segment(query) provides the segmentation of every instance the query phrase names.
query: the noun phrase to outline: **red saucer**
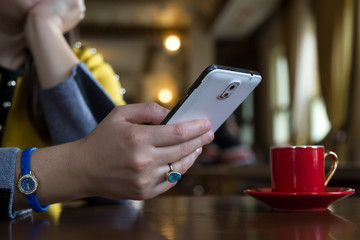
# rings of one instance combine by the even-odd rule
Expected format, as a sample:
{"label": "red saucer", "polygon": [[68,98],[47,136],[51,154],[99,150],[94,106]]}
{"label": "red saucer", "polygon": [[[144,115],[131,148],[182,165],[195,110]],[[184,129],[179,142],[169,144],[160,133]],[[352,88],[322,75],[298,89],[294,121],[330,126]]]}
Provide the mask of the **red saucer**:
{"label": "red saucer", "polygon": [[356,190],[349,188],[326,188],[325,192],[319,193],[296,193],[276,192],[272,192],[272,188],[259,188],[255,189],[248,189],[243,192],[266,204],[274,209],[285,210],[321,210],[326,209],[332,204],[354,193]]}

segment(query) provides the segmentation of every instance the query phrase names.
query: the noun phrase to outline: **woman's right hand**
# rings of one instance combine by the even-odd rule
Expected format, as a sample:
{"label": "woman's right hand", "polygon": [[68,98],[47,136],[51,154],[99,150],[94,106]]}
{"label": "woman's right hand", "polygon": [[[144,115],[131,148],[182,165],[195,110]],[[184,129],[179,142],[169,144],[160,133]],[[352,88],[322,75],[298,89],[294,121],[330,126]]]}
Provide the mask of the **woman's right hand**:
{"label": "woman's right hand", "polygon": [[38,0],[36,4],[29,9],[25,23],[24,28],[26,43],[34,59],[38,76],[39,83],[41,88],[50,88],[56,86],[70,77],[73,68],[80,62],[74,53],[72,48],[66,40],[64,34],[75,27],[83,18],[85,13],[85,7],[84,0]]}
{"label": "woman's right hand", "polygon": [[43,23],[49,23],[57,29],[63,34],[74,28],[85,16],[85,7],[84,0],[41,0],[31,8],[28,13],[27,20],[32,20],[36,19],[41,21]]}
{"label": "woman's right hand", "polygon": [[174,170],[184,174],[192,165],[201,152],[202,146],[211,142],[214,136],[211,130],[211,125],[208,119],[170,125],[141,125],[141,123],[150,123],[159,124],[166,116],[168,110],[154,103],[139,104],[119,106],[108,115],[89,136],[78,142],[76,153],[81,169],[82,180],[90,196],[99,196],[114,199],[144,199],[151,198],[164,192],[175,185],[167,181],[165,176],[169,169],[168,163],[172,163]]}

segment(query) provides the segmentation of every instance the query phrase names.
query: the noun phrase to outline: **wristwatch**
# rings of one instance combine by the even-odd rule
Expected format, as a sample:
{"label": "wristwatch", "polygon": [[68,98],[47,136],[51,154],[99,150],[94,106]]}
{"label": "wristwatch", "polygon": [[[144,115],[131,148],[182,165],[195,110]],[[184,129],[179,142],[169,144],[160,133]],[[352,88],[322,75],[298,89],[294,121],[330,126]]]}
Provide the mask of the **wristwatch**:
{"label": "wristwatch", "polygon": [[17,186],[21,193],[25,194],[26,197],[31,208],[36,212],[41,212],[46,211],[49,207],[49,205],[45,206],[41,206],[38,201],[37,197],[35,193],[38,187],[38,181],[34,174],[31,170],[30,165],[30,159],[32,151],[36,150],[38,148],[32,147],[34,148],[28,148],[24,150],[23,151],[21,157],[21,175]]}

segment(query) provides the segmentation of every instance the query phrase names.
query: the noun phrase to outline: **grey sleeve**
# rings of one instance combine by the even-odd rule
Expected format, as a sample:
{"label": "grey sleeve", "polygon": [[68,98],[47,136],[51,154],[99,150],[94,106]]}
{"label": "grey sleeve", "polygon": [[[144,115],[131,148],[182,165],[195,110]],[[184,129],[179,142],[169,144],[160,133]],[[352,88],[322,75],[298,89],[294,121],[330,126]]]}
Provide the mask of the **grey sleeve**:
{"label": "grey sleeve", "polygon": [[72,74],[67,80],[52,88],[44,89],[40,90],[40,101],[51,136],[54,144],[58,144],[77,140],[89,134],[97,125],[116,105],[111,99],[103,88],[94,77],[84,63],[80,63],[73,68]]}
{"label": "grey sleeve", "polygon": [[1,163],[0,172],[0,218],[8,218],[12,219],[14,218],[30,212],[32,209],[26,209],[14,211],[12,206],[13,204],[13,196],[16,185],[14,184],[15,180],[15,171],[17,152],[20,150],[17,148],[0,148],[0,165]]}

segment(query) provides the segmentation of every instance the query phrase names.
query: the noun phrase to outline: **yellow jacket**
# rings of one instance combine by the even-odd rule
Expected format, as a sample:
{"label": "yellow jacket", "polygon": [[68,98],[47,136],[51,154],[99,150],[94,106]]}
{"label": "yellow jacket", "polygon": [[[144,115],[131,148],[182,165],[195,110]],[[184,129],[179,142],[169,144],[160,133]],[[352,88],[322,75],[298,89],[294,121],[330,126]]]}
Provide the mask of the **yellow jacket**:
{"label": "yellow jacket", "polygon": [[[28,114],[25,96],[26,90],[21,77],[17,79],[17,83],[13,98],[11,107],[8,113],[3,136],[2,147],[17,147],[21,148],[36,147],[45,147],[50,145],[52,143],[45,142],[40,136],[30,119]],[[80,60],[85,63],[94,76],[104,88],[108,94],[116,104],[121,105],[125,104],[124,100],[120,91],[121,87],[120,82],[117,80],[116,75],[113,69],[108,63],[104,62],[103,56],[95,51],[91,48],[85,47],[78,48],[74,47],[73,50]],[[1,80],[1,74],[0,76],[0,82]]]}

